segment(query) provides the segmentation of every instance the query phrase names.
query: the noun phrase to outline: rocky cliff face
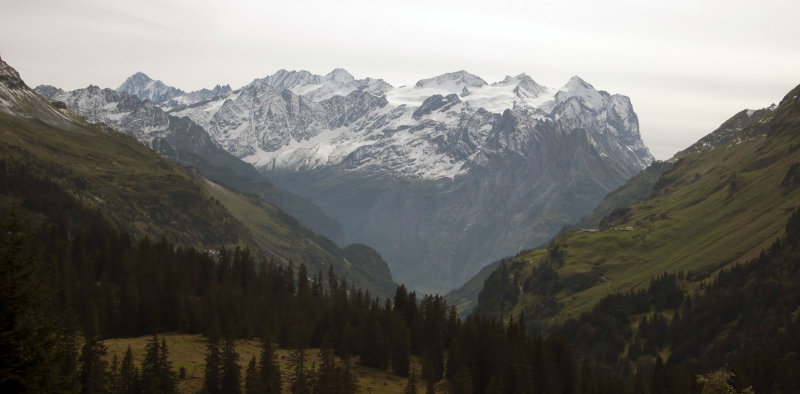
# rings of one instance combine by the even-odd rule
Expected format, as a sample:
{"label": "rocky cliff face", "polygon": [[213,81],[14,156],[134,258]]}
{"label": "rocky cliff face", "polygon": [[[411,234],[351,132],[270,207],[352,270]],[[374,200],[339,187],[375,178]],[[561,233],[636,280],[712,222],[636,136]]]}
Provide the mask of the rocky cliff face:
{"label": "rocky cliff face", "polygon": [[423,289],[441,290],[457,286],[490,261],[545,242],[564,226],[587,214],[604,196],[653,161],[639,135],[638,120],[627,97],[600,91],[576,76],[560,89],[545,88],[523,73],[492,84],[464,71],[445,74],[396,89],[378,79],[357,80],[340,68],[325,76],[285,70],[255,81],[227,95],[172,112],[190,117],[205,128],[225,149],[266,172],[275,183],[308,198],[342,223],[349,238],[375,247],[385,256],[398,280]]}

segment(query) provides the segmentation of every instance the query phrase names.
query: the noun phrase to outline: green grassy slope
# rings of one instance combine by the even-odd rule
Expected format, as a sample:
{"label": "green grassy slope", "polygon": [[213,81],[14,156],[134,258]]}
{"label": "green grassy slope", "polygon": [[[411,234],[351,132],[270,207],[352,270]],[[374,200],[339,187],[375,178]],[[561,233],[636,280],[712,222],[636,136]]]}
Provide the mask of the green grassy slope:
{"label": "green grassy slope", "polygon": [[635,176],[618,189],[608,194],[600,204],[588,215],[583,218],[575,227],[578,228],[597,228],[603,218],[612,212],[615,208],[624,207],[644,199],[648,197],[653,187],[661,176],[667,171],[672,168],[672,163],[668,162],[655,162]]}
{"label": "green grassy slope", "polygon": [[70,129],[59,129],[35,119],[25,119],[0,112],[0,153],[13,165],[26,167],[28,171],[41,177],[53,180],[85,206],[99,211],[117,226],[137,237],[147,236],[157,239],[163,236],[176,243],[199,247],[216,247],[228,244],[255,245],[254,241],[234,219],[207,194],[199,190],[196,181],[178,166],[160,157],[131,138],[107,129],[75,123]]}
{"label": "green grassy slope", "polygon": [[[800,188],[793,184],[793,172],[800,172],[800,103],[797,98],[800,88],[794,88],[774,112],[770,112],[755,122],[750,122],[734,136],[729,135],[718,145],[684,154],[656,182],[648,198],[616,211],[605,219],[607,230],[596,232],[574,230],[563,233],[553,240],[553,245],[558,245],[557,258],[540,258],[542,251],[531,251],[517,258],[530,263],[515,265],[501,276],[486,282],[481,310],[491,313],[525,312],[550,321],[560,321],[588,310],[603,296],[643,288],[658,274],[666,272],[691,271],[690,278],[696,286],[720,268],[752,259],[782,234],[785,222],[800,200]],[[530,273],[533,267],[550,267],[558,273],[556,289],[542,290]],[[557,303],[557,314],[540,313],[543,300]],[[589,287],[569,285],[589,281]],[[534,276],[546,271],[538,270]]]}
{"label": "green grassy slope", "polygon": [[[218,201],[244,226],[267,257],[283,263],[305,263],[313,276],[320,269],[325,275],[329,266],[333,265],[337,273],[346,277],[351,284],[377,295],[392,296],[396,286],[393,282],[388,268],[377,252],[365,246],[351,245],[342,250],[330,241],[314,234],[300,225],[297,221],[277,208],[264,202],[255,195],[242,194],[202,177],[200,181],[206,191]],[[350,253],[360,248],[366,250],[361,253]]]}

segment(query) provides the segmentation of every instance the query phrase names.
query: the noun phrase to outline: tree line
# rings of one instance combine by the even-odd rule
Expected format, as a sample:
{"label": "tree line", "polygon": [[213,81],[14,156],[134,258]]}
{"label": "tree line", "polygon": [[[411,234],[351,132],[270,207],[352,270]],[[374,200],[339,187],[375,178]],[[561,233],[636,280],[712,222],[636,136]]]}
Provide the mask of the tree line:
{"label": "tree line", "polygon": [[[330,384],[352,390],[348,361],[355,360],[360,364],[422,381],[430,392],[444,388],[453,393],[633,393],[638,384],[654,393],[664,379],[677,380],[692,373],[682,372],[665,363],[655,365],[655,371],[645,379],[620,372],[590,358],[578,359],[569,340],[556,336],[529,335],[524,315],[514,319],[471,317],[461,320],[440,296],[420,295],[399,285],[392,299],[375,297],[352,286],[333,269],[311,273],[303,263],[283,265],[257,258],[246,248],[197,249],[146,238],[136,240],[120,232],[99,213],[86,208],[51,181],[6,169],[0,172],[0,193],[19,205],[3,212],[2,267],[0,271],[0,331],[0,390],[4,392],[91,392],[120,391],[123,386],[139,392],[174,392],[174,378],[165,343],[154,340],[148,346],[145,363],[132,369],[126,355],[121,362],[102,363],[102,338],[155,335],[161,332],[199,333],[208,338],[205,392],[226,392],[237,379],[247,392],[268,392],[272,371],[270,356],[263,352],[275,345],[293,350],[293,392],[330,393]],[[231,341],[238,338],[260,338],[265,344],[260,358],[249,363],[243,380]],[[303,348],[323,348],[320,367],[306,377]],[[422,363],[418,371],[411,369],[412,356]],[[700,392],[696,385],[685,392]]]}

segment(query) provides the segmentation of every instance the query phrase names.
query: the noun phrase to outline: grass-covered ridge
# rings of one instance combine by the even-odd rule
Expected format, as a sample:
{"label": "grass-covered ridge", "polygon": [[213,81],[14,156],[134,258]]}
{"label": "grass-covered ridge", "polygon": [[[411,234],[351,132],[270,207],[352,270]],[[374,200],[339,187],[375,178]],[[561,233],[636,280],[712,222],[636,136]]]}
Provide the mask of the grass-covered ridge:
{"label": "grass-covered ridge", "polygon": [[[800,188],[792,174],[800,162],[800,106],[797,98],[800,87],[790,92],[775,110],[755,122],[746,123],[736,136],[727,135],[720,145],[682,155],[654,184],[648,198],[624,207],[609,210],[598,231],[573,230],[560,234],[552,242],[551,253],[541,258],[542,251],[530,251],[519,256],[486,282],[479,309],[486,313],[524,314],[540,323],[561,321],[589,310],[604,296],[645,288],[651,280],[664,273],[686,272],[693,288],[722,268],[751,260],[783,234],[785,222],[800,200]],[[558,287],[542,290],[535,285],[541,275],[549,275],[556,272]]]}
{"label": "grass-covered ridge", "polygon": [[52,180],[88,208],[100,211],[114,224],[137,237],[147,236],[157,239],[163,236],[173,242],[200,247],[213,247],[229,244],[256,245],[238,222],[229,219],[230,215],[207,194],[199,190],[194,179],[180,167],[160,157],[131,138],[98,126],[76,124],[71,129],[59,129],[43,122],[0,113],[0,133],[2,140],[0,150],[11,165],[21,168],[35,176]]}

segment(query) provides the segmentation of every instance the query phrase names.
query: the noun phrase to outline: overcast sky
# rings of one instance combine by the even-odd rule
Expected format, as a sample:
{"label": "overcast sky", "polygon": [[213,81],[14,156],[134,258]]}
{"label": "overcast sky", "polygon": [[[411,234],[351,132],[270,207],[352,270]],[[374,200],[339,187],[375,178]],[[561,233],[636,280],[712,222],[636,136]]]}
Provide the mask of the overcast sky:
{"label": "overcast sky", "polygon": [[464,69],[491,83],[524,72],[542,85],[560,87],[577,74],[600,90],[629,96],[638,115],[643,139],[657,159],[666,159],[714,129],[739,110],[761,108],[777,102],[800,81],[800,1],[662,1],[622,1],[410,0],[268,1],[170,0],[0,0],[0,54],[30,85],[49,84],[69,90],[93,84],[114,89],[137,70],[186,91],[227,83],[236,88],[281,69],[305,69],[321,75],[341,66],[357,77],[382,78],[395,86],[413,84],[419,79]]}

